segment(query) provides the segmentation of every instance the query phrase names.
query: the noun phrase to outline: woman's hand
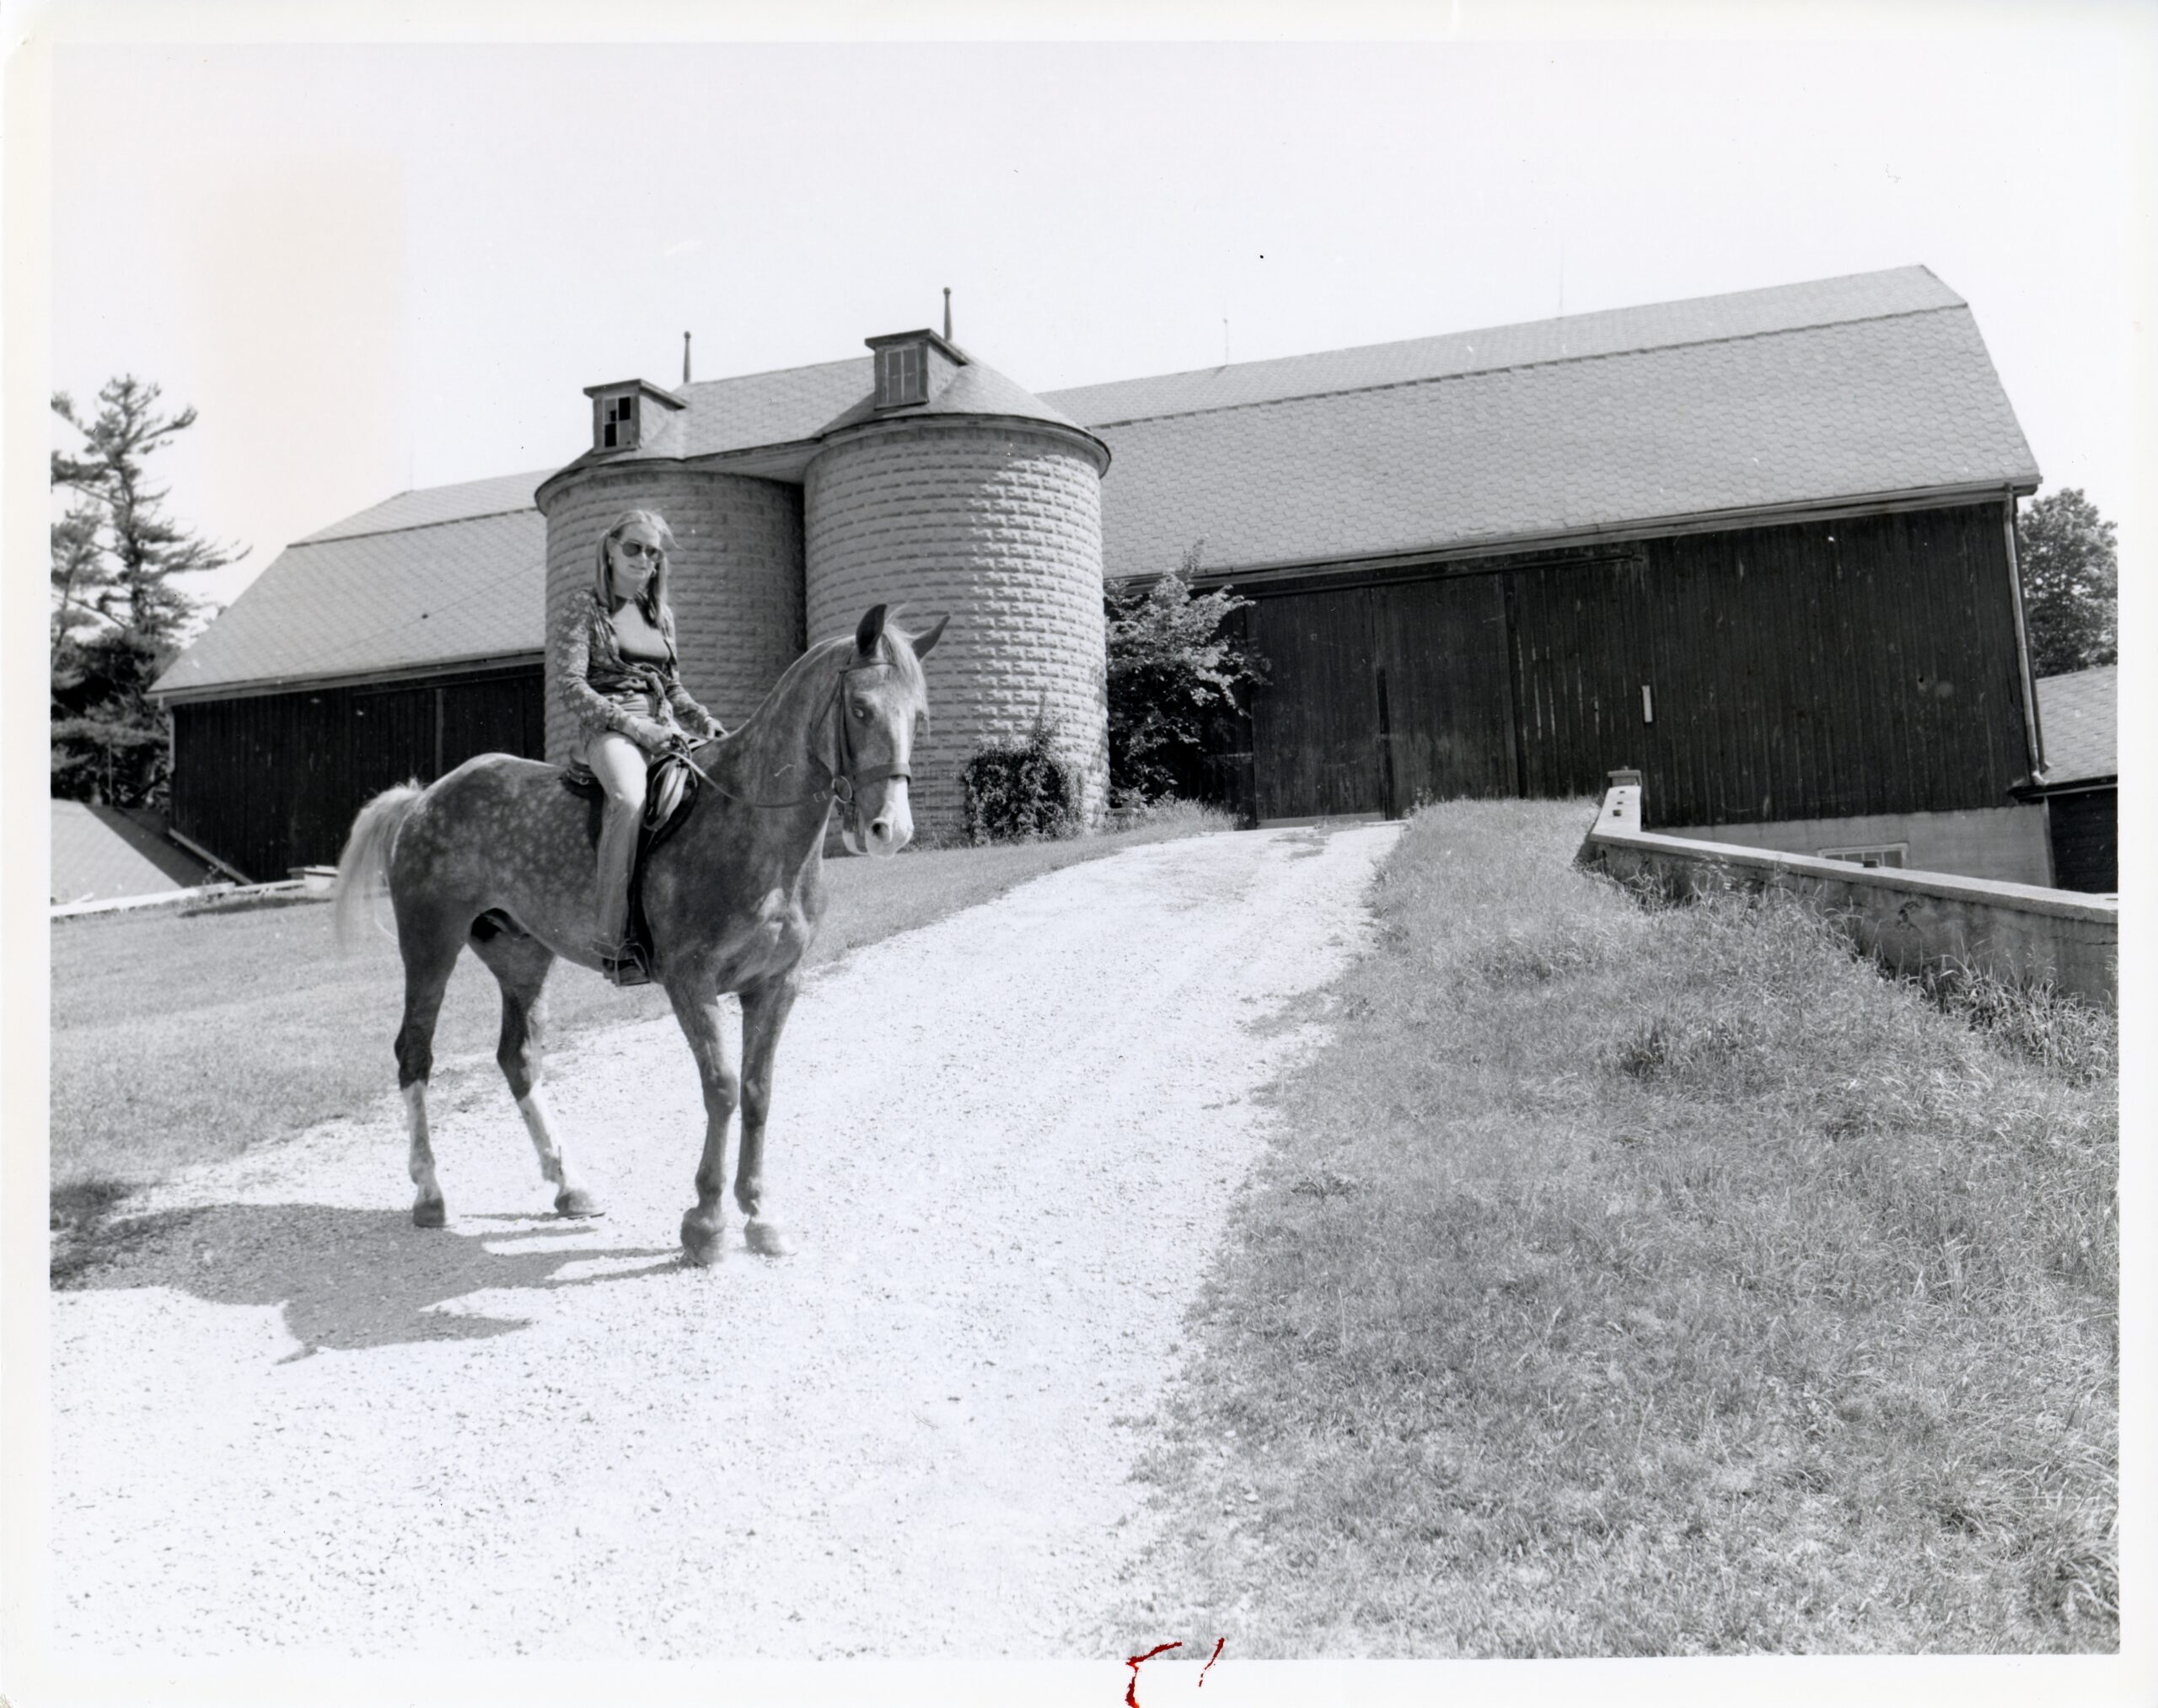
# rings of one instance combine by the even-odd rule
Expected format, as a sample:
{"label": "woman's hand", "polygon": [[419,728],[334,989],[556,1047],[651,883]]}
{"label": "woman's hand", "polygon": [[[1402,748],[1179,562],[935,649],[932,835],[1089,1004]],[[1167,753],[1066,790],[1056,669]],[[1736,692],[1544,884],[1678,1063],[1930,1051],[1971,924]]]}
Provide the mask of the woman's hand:
{"label": "woman's hand", "polygon": [[674,733],[658,722],[648,718],[635,718],[629,732],[631,739],[647,754],[657,756],[669,751],[675,740]]}

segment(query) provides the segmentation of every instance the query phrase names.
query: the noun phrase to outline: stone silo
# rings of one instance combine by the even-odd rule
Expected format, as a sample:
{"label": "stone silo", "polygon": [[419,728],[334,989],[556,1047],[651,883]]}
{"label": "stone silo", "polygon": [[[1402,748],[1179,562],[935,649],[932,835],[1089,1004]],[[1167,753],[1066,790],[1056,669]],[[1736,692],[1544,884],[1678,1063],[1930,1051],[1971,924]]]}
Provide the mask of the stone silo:
{"label": "stone silo", "polygon": [[1086,814],[1097,820],[1107,803],[1107,754],[1100,485],[1109,454],[1094,435],[927,331],[867,341],[876,354],[874,395],[828,427],[806,471],[803,503],[808,636],[813,640],[850,630],[872,604],[905,605],[902,626],[949,613],[951,626],[926,662],[932,728],[916,751],[912,802],[918,825],[947,834],[961,822],[960,770],[976,751],[1021,742],[1040,716],[1082,780]]}
{"label": "stone silo", "polygon": [[[599,540],[624,511],[647,508],[664,517],[677,542],[668,574],[681,674],[687,689],[729,728],[743,721],[803,646],[802,491],[792,483],[684,465],[679,459],[678,398],[657,388],[632,382],[593,389],[595,448],[542,485],[536,497],[547,524],[546,591],[549,636],[566,601],[583,597],[593,584]],[[568,757],[573,724],[554,696],[550,660],[547,689],[547,755],[556,762]]]}

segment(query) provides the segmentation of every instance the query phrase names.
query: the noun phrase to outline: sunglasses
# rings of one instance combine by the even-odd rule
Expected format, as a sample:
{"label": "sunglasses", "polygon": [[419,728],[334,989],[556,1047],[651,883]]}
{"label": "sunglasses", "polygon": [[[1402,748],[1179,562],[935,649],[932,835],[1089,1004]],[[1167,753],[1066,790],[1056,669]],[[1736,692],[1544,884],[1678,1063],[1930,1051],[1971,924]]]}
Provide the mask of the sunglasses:
{"label": "sunglasses", "polygon": [[633,560],[647,557],[656,561],[664,558],[665,552],[663,547],[635,540],[616,540],[615,544],[621,553]]}

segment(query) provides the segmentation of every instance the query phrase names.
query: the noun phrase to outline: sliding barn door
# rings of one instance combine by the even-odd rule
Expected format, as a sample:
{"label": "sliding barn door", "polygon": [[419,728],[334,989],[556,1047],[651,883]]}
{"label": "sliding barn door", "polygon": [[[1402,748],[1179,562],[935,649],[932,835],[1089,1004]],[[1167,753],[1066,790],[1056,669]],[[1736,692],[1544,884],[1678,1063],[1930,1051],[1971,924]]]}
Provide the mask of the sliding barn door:
{"label": "sliding barn door", "polygon": [[1382,813],[1386,806],[1372,618],[1372,589],[1355,588],[1281,595],[1257,600],[1249,613],[1252,646],[1268,663],[1269,681],[1252,694],[1254,803],[1259,819]]}
{"label": "sliding barn door", "polygon": [[1261,820],[1356,814],[1404,814],[1425,800],[1511,796],[1518,792],[1505,589],[1500,576],[1479,575],[1262,597],[1249,611],[1251,640],[1269,666],[1269,682],[1252,696],[1255,804]]}
{"label": "sliding barn door", "polygon": [[1504,584],[1500,576],[1486,574],[1393,584],[1374,590],[1378,630],[1377,653],[1389,764],[1388,814],[1404,816],[1420,803],[1462,798],[1497,798],[1518,793]]}

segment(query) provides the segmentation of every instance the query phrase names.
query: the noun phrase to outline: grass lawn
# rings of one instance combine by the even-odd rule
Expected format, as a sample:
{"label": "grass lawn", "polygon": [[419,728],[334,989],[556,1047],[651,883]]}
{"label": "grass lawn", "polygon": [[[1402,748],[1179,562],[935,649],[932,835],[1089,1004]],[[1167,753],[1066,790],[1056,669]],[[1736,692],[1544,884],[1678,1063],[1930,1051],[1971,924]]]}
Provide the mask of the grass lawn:
{"label": "grass lawn", "polygon": [[[222,1157],[395,1093],[392,1040],[402,1008],[401,964],[387,933],[344,957],[336,947],[328,905],[303,904],[235,910],[165,911],[82,916],[52,926],[51,1170],[56,1265],[132,1192],[186,1163]],[[851,949],[937,920],[1055,868],[1147,842],[1227,826],[1227,819],[1184,807],[1132,830],[1077,839],[909,852],[889,862],[845,858],[826,864],[829,906],[805,967],[825,964]],[[500,1079],[492,1058],[499,1022],[498,987],[478,961],[465,956],[453,978],[437,1031],[437,1083],[475,1072]],[[551,1039],[667,1015],[669,1004],[658,986],[615,990],[593,972],[560,964],[548,986]]]}
{"label": "grass lawn", "polygon": [[1381,873],[1377,945],[1333,991],[1331,1043],[1276,1092],[1276,1139],[1192,1324],[1184,1379],[1146,1433],[1162,1538],[1119,1619],[1119,1637],[1261,1655],[1639,1655],[1696,1652],[2109,1651],[2117,1646],[2118,1095],[2112,1019],[2071,1007],[1968,1002],[1952,1014],[1851,957],[1806,913],[1736,900],[1656,910],[1569,867],[1592,806],[1457,803],[1418,814]]}

